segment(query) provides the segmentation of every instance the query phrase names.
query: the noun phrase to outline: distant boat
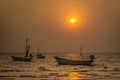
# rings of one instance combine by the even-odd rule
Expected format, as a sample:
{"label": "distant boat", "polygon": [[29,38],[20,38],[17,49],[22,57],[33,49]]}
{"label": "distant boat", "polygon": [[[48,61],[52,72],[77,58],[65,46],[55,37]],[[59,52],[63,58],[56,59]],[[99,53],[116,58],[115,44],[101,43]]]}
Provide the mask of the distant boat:
{"label": "distant boat", "polygon": [[46,57],[40,54],[39,55],[38,53],[37,58],[41,58],[42,59]]}
{"label": "distant boat", "polygon": [[46,58],[45,57],[45,56],[39,53],[39,47],[38,50],[37,58],[42,59]]}
{"label": "distant boat", "polygon": [[[91,63],[92,65],[94,58],[95,60],[94,55],[90,55],[90,60],[80,60],[82,61],[78,60],[72,60],[61,58],[56,56],[54,57],[56,60],[58,64],[63,65],[91,65]],[[82,57],[82,52],[81,55]],[[82,50],[82,49],[81,48],[81,50]]]}
{"label": "distant boat", "polygon": [[26,49],[25,56],[24,57],[20,57],[12,56],[13,61],[24,61],[28,62],[32,60],[32,56],[33,55],[29,54],[30,45],[28,45],[28,37],[26,40]]}
{"label": "distant boat", "polygon": [[28,62],[32,60],[33,59],[29,57],[29,58],[22,57],[18,57],[12,56],[13,61],[24,61]]}

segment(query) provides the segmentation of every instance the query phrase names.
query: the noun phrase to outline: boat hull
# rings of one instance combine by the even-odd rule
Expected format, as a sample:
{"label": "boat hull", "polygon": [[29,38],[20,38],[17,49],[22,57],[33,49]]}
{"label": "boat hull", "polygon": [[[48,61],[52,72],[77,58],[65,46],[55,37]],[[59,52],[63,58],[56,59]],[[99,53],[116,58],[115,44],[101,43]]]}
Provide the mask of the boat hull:
{"label": "boat hull", "polygon": [[44,59],[46,57],[44,56],[37,56],[37,58]]}
{"label": "boat hull", "polygon": [[29,57],[30,58],[18,57],[12,56],[13,61],[22,61],[29,62],[33,59]]}
{"label": "boat hull", "polygon": [[92,65],[90,64],[94,61],[92,60],[84,61],[74,60],[70,60],[57,57],[54,57],[58,63],[58,64],[63,65]]}

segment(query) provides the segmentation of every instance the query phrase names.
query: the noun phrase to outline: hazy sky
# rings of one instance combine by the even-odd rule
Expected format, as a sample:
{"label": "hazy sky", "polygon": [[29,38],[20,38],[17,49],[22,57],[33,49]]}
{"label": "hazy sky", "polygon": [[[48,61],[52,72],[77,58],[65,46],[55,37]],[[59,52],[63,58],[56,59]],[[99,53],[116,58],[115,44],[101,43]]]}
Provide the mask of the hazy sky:
{"label": "hazy sky", "polygon": [[[59,51],[63,52],[66,51],[66,52],[71,51],[69,52],[79,51],[79,49],[81,45],[84,47],[84,51],[89,52],[120,52],[120,0],[0,0],[0,52],[14,52],[25,51],[25,41],[27,37],[29,38],[31,46],[31,51],[33,52],[37,51],[37,47],[38,49],[39,47],[41,51],[60,52]],[[76,17],[77,21],[75,25],[69,23],[69,18],[73,16]]]}

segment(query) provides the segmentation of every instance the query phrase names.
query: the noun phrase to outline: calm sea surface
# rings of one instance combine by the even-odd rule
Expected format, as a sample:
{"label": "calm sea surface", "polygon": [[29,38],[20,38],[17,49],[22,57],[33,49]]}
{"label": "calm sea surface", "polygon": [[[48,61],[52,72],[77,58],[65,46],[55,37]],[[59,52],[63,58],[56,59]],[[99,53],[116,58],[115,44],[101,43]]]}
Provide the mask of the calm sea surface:
{"label": "calm sea surface", "polygon": [[[44,59],[37,59],[37,58],[33,52],[33,57],[34,55],[32,62],[15,62],[11,59],[11,55],[22,56],[25,54],[21,53],[12,53],[14,54],[8,53],[0,53],[0,80],[120,80],[120,53],[94,53],[96,59],[95,60],[94,64],[91,66],[73,65],[58,65],[56,61],[53,56],[57,56],[69,59],[78,60],[80,59],[80,54],[78,53],[42,53],[47,57]],[[91,55],[89,54],[84,54],[87,55]],[[86,56],[85,56],[86,58],[88,57]]]}

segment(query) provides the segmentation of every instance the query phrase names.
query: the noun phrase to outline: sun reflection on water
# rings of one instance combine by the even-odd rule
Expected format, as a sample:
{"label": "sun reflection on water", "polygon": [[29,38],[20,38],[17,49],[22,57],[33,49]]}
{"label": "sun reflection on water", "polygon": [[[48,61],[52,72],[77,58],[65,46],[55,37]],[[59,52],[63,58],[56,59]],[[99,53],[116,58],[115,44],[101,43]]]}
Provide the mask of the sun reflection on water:
{"label": "sun reflection on water", "polygon": [[68,80],[81,80],[79,78],[79,74],[76,72],[70,72],[68,75]]}
{"label": "sun reflection on water", "polygon": [[66,54],[65,53],[64,58],[72,60],[80,60],[81,58],[79,54],[77,53],[68,53],[70,54]]}

